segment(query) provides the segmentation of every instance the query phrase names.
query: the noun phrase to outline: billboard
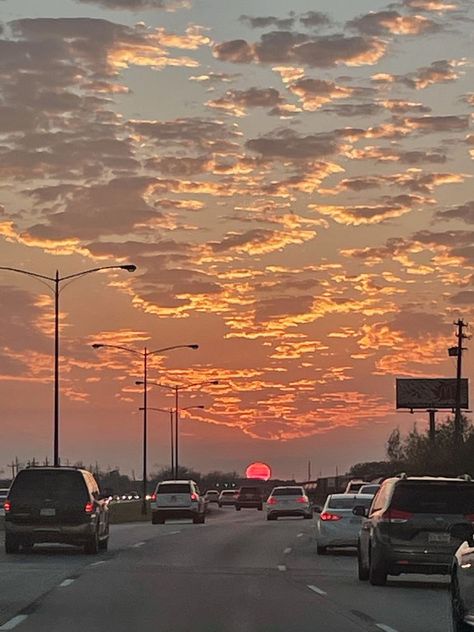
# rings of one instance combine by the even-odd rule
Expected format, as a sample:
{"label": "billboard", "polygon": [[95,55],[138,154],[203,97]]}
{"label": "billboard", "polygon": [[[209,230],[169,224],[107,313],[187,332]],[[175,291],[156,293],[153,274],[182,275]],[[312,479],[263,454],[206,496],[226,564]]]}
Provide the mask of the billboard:
{"label": "billboard", "polygon": [[[403,378],[396,378],[396,408],[421,409],[454,409],[456,405],[456,379],[446,378],[423,379]],[[461,409],[466,409],[469,407],[468,400],[468,379],[464,378],[461,381]]]}

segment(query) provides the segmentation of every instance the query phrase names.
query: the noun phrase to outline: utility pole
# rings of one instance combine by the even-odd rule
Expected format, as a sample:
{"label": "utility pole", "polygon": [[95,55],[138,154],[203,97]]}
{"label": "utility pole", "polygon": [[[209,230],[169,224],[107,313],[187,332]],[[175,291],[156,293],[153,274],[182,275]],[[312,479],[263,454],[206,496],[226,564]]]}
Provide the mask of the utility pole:
{"label": "utility pole", "polygon": [[435,423],[437,409],[428,409],[427,411],[429,414],[429,438],[431,446],[432,447],[434,447],[436,439],[436,421]]}
{"label": "utility pole", "polygon": [[457,326],[457,334],[456,334],[458,341],[456,349],[457,360],[456,381],[455,409],[454,426],[454,436],[456,448],[461,445],[463,440],[462,433],[461,404],[461,388],[462,366],[462,352],[467,349],[462,347],[463,340],[469,337],[462,332],[468,325],[462,319],[458,319],[457,323],[453,323]]}

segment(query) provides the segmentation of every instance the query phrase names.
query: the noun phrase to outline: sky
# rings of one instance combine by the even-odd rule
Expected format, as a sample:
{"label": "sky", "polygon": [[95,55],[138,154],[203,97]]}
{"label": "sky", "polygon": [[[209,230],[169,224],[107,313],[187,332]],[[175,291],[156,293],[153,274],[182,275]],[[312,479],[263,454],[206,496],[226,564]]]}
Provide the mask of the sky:
{"label": "sky", "polygon": [[[180,407],[205,406],[180,412],[181,462],[200,471],[244,469],[254,459],[269,463],[275,476],[305,478],[309,459],[313,476],[342,472],[356,462],[383,459],[388,434],[395,428],[427,430],[427,414],[395,410],[395,377],[455,377],[455,361],[446,350],[456,343],[454,320],[471,321],[474,309],[473,82],[473,4],[468,0],[311,0],[42,0],[0,0],[0,264],[48,276],[73,274],[90,268],[134,263],[137,272],[102,271],[60,286],[61,462],[97,463],[129,473],[141,471],[142,425],[141,356],[113,349],[92,350],[93,342],[124,346],[139,350],[199,343],[199,350],[177,349],[149,359],[149,380],[180,387]],[[0,270],[0,387],[1,417],[0,470],[14,459],[51,458],[53,417],[53,293],[35,278]],[[149,411],[149,470],[156,470],[169,462],[169,416],[166,412]],[[166,410],[174,405],[171,389],[151,386],[148,405]],[[469,350],[464,357],[464,376],[471,377],[473,366]],[[220,384],[185,389],[188,384],[215,380]]]}

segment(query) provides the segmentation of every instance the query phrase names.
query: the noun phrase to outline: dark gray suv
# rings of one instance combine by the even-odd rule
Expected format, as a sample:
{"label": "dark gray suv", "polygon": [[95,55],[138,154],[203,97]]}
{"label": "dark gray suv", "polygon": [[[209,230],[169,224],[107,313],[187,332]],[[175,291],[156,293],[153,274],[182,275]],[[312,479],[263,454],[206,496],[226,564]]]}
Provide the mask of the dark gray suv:
{"label": "dark gray suv", "polygon": [[[374,498],[366,518],[362,524],[358,542],[358,562],[359,580],[369,580],[372,585],[385,585],[388,575],[398,575],[402,573],[445,574],[450,572],[452,557],[461,542],[448,531],[453,524],[463,522],[470,523],[474,522],[474,483],[469,478],[411,477],[401,476],[385,480]],[[367,515],[363,507],[355,507],[352,512],[357,515]]]}
{"label": "dark gray suv", "polygon": [[19,472],[12,483],[8,496],[4,503],[5,515],[5,553],[17,553],[20,546],[27,550],[37,543],[60,543],[84,546],[86,553],[95,554],[101,549],[107,550],[109,534],[109,513],[107,500],[101,495],[95,477],[87,470],[64,467],[29,467]]}

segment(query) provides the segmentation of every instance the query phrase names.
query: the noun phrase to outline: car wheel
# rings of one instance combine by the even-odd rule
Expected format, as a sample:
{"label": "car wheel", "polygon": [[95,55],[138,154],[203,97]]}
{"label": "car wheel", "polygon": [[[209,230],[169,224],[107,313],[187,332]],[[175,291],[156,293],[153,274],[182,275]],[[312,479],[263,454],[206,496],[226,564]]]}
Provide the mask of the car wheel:
{"label": "car wheel", "polygon": [[234,507],[236,508],[236,511],[240,511],[241,509],[241,507],[239,506]]}
{"label": "car wheel", "polygon": [[5,553],[7,554],[11,554],[18,553],[19,549],[19,544],[17,540],[13,537],[7,534],[5,536]]}
{"label": "car wheel", "polygon": [[99,540],[97,532],[97,530],[94,534],[84,546],[85,553],[87,554],[94,555],[98,554],[99,550]]}
{"label": "car wheel", "polygon": [[275,515],[270,515],[272,514],[268,515],[267,516],[267,520],[271,521],[275,521],[277,518],[277,516]]}
{"label": "car wheel", "polygon": [[31,552],[31,551],[33,548],[34,544],[30,542],[26,542],[21,544],[21,548],[26,552]]}
{"label": "car wheel", "polygon": [[358,576],[359,580],[363,581],[367,581],[369,578],[369,570],[363,564],[360,548],[359,545],[357,550],[358,562]]}
{"label": "car wheel", "polygon": [[369,569],[369,580],[372,585],[377,586],[385,586],[387,579],[387,574],[388,574],[386,565],[375,553],[375,556],[371,550]]}
{"label": "car wheel", "polygon": [[468,632],[473,629],[464,622],[464,610],[460,593],[458,579],[456,574],[453,574],[451,582],[451,601],[452,623],[452,628],[453,632]]}
{"label": "car wheel", "polygon": [[327,553],[327,548],[328,547],[324,546],[317,545],[317,554],[320,555],[326,555]]}
{"label": "car wheel", "polygon": [[258,511],[262,511],[263,510],[263,506],[261,505],[258,506]]}
{"label": "car wheel", "polygon": [[222,504],[220,502],[218,505],[219,508],[222,508]]}
{"label": "car wheel", "polygon": [[313,517],[313,515],[311,514],[304,514],[304,519],[312,519]]}

